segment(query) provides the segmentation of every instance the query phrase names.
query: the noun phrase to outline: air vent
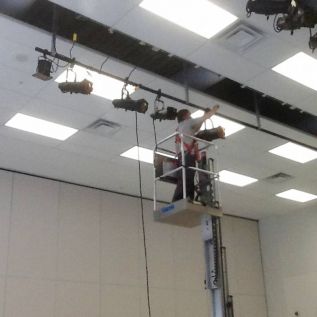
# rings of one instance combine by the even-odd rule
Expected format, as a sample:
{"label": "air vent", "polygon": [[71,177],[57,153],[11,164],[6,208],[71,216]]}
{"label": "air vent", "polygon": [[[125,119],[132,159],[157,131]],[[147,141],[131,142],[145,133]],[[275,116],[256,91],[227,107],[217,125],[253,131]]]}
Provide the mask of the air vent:
{"label": "air vent", "polygon": [[86,128],[85,131],[107,137],[112,135],[116,133],[120,130],[121,126],[121,125],[115,122],[110,121],[105,119],[98,119]]}
{"label": "air vent", "polygon": [[263,34],[259,31],[252,27],[242,23],[238,24],[240,25],[235,25],[235,27],[231,29],[227,32],[221,34],[218,40],[220,44],[235,52],[243,53],[249,48],[254,45],[263,38]]}
{"label": "air vent", "polygon": [[281,172],[276,174],[275,174],[264,179],[266,182],[274,184],[277,184],[285,182],[293,178],[295,178],[294,177],[288,174]]}

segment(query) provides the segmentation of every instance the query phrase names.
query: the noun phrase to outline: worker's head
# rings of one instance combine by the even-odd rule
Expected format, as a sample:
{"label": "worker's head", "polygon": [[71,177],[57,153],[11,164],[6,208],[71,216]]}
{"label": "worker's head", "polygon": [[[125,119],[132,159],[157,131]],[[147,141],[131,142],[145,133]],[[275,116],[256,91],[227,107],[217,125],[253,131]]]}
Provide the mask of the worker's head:
{"label": "worker's head", "polygon": [[184,121],[185,120],[190,119],[191,114],[189,110],[187,109],[182,109],[178,111],[177,114],[177,121],[180,122]]}

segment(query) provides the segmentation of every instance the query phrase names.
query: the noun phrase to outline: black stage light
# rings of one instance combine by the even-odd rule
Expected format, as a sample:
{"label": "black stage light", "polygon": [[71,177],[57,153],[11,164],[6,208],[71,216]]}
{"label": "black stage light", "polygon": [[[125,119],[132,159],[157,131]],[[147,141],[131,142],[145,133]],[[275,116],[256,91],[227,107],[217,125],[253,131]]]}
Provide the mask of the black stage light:
{"label": "black stage light", "polygon": [[144,99],[134,100],[129,97],[129,95],[124,99],[116,99],[112,101],[112,105],[113,104],[115,108],[120,108],[125,110],[134,111],[141,113],[145,113],[148,109],[148,102]]}
{"label": "black stage light", "polygon": [[159,121],[166,120],[175,120],[177,116],[177,109],[173,107],[167,107],[165,110],[165,105],[163,100],[161,100],[161,96],[162,94],[161,89],[159,89],[155,100],[154,103],[154,113],[153,113],[150,115],[153,120],[161,120]]}
{"label": "black stage light", "polygon": [[291,1],[289,0],[283,0],[279,1],[271,0],[250,0],[247,2],[246,9],[248,15],[251,15],[251,13],[262,14],[267,16],[269,15],[273,15],[282,13],[287,14],[291,3]]}
{"label": "black stage light", "polygon": [[154,113],[149,116],[151,116],[153,120],[161,120],[159,121],[166,120],[175,120],[177,116],[177,109],[173,107],[167,107],[165,111],[165,109],[159,110],[155,110],[155,112]]}
{"label": "black stage light", "polygon": [[36,73],[32,75],[32,76],[42,80],[45,81],[52,79],[51,75],[50,77],[52,66],[52,62],[44,58],[42,58],[38,60],[38,64],[37,66]]}
{"label": "black stage light", "polygon": [[92,82],[87,80],[87,79],[82,80],[84,81],[78,82],[64,82],[59,84],[58,86],[60,90],[64,93],[66,93],[68,92],[72,94],[73,93],[79,93],[83,94],[88,95],[93,91],[93,84]]}
{"label": "black stage light", "polygon": [[225,130],[223,127],[219,126],[219,127],[200,131],[195,135],[196,137],[210,142],[216,139],[222,138],[223,140],[225,137]]}

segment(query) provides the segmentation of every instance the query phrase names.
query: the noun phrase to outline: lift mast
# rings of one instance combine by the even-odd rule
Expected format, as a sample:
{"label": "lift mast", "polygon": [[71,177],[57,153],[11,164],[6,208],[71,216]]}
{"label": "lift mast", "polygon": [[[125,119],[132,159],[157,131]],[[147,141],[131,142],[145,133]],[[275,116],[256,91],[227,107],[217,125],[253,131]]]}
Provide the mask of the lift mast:
{"label": "lift mast", "polygon": [[[221,223],[220,219],[223,214],[218,198],[219,194],[217,186],[218,173],[215,170],[215,163],[213,159],[207,157],[210,149],[214,147],[213,143],[198,138],[194,136],[189,136],[175,131],[175,133],[160,141],[156,145],[154,152],[154,220],[160,222],[190,228],[200,225],[201,226],[206,268],[205,283],[205,287],[210,291],[212,307],[212,317],[233,317],[232,297],[228,293],[228,281],[226,267],[226,256],[225,249],[222,245],[221,232]],[[162,207],[158,207],[157,200],[158,182],[162,182],[176,183],[179,175],[181,175],[183,188],[183,199],[173,202]],[[194,167],[186,167],[183,138],[190,138],[199,144],[199,149],[203,154],[204,159]],[[186,196],[186,170],[193,169],[198,175],[197,187],[200,188],[200,196],[197,200],[189,201]],[[169,145],[178,134],[181,141],[180,144],[181,154],[180,160],[181,164],[177,164],[177,155],[175,151],[168,148]]]}

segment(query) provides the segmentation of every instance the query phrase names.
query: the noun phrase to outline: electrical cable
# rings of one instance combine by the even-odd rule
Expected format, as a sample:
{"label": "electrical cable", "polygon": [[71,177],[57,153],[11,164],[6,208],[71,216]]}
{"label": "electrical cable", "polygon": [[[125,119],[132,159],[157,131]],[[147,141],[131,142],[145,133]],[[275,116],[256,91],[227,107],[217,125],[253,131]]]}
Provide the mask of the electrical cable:
{"label": "electrical cable", "polygon": [[73,41],[72,45],[69,52],[70,58],[71,60],[72,58],[72,51],[75,45],[76,41]]}
{"label": "electrical cable", "polygon": [[136,65],[130,72],[126,79],[127,83],[128,82],[132,74],[137,68]]}
{"label": "electrical cable", "polygon": [[101,72],[103,67],[105,63],[109,60],[110,56],[107,56],[101,65],[99,71]]}
{"label": "electrical cable", "polygon": [[155,149],[157,146],[157,136],[155,122],[154,118],[152,122],[153,124],[154,135],[155,145]]}
{"label": "electrical cable", "polygon": [[145,259],[146,279],[147,299],[149,317],[151,317],[150,294],[149,289],[149,281],[148,262],[147,253],[146,234],[145,230],[144,211],[142,185],[141,164],[139,158],[139,142],[138,125],[138,121],[137,112],[135,112],[135,120],[136,138],[138,149],[138,164],[139,184],[139,189],[141,208],[142,227],[143,239],[144,251]]}
{"label": "electrical cable", "polygon": [[[56,68],[54,69],[53,67],[52,72],[55,73],[61,68],[63,69],[68,67],[71,63],[72,62],[66,62],[65,64],[61,65],[60,64],[60,59],[57,59],[57,61],[54,60],[56,60],[55,56],[53,59],[48,59],[50,58],[44,57],[52,63],[52,67],[54,64]],[[70,59],[74,59],[72,57],[72,52],[75,45],[76,41],[73,41],[69,53]]]}

